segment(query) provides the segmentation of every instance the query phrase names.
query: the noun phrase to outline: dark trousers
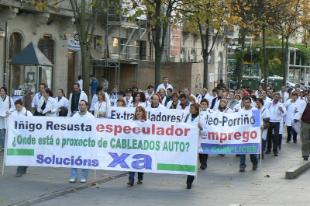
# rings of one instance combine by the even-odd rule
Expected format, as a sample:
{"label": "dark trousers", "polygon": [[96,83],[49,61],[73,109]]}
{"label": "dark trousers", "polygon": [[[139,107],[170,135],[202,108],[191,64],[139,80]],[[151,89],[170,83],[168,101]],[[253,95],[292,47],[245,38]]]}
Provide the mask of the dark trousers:
{"label": "dark trousers", "polygon": [[[135,172],[129,172],[129,180],[130,182],[134,182],[135,174]],[[140,172],[138,172],[138,180],[141,180],[142,182],[143,178],[144,173]]]}
{"label": "dark trousers", "polygon": [[[246,156],[245,154],[241,154],[240,157],[240,168],[245,168],[246,166]],[[258,163],[258,159],[256,154],[250,154],[250,158],[253,165],[257,165]]]}
{"label": "dark trousers", "polygon": [[27,170],[28,167],[26,166],[18,166],[17,168],[17,172],[15,173],[25,174]]}
{"label": "dark trousers", "polygon": [[191,185],[193,182],[195,178],[195,176],[189,175],[187,177],[187,182],[186,180],[187,185]]}
{"label": "dark trousers", "polygon": [[278,152],[279,138],[279,134],[280,122],[270,122],[267,134],[267,152],[271,152],[271,148],[273,148],[273,151],[276,155]]}
{"label": "dark trousers", "polygon": [[201,166],[207,166],[208,154],[199,154],[199,158]]}
{"label": "dark trousers", "polygon": [[287,142],[290,142],[291,140],[292,135],[293,137],[293,142],[295,142],[296,144],[297,140],[297,134],[293,127],[291,126],[287,126]]}

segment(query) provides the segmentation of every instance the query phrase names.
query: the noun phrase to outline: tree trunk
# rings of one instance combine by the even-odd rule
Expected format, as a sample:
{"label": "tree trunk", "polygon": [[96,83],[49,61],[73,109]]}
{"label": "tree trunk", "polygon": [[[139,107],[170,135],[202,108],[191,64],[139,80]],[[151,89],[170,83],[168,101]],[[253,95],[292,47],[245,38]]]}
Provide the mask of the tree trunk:
{"label": "tree trunk", "polygon": [[283,82],[284,80],[284,84],[285,86],[288,78],[289,70],[289,63],[288,61],[289,57],[288,59],[289,51],[289,38],[288,35],[285,39],[285,66],[284,75]]}
{"label": "tree trunk", "polygon": [[264,84],[265,82],[264,88],[267,89],[268,81],[268,72],[267,65],[266,48],[266,30],[265,25],[263,25],[262,29],[262,33],[263,37],[262,35],[263,43],[262,41],[263,57],[263,68]]}
{"label": "tree trunk", "polygon": [[241,88],[242,83],[243,69],[243,61],[244,55],[245,41],[246,33],[244,29],[241,30],[241,35],[239,41],[241,45],[241,54],[237,62],[236,68],[237,70],[237,88]]}
{"label": "tree trunk", "polygon": [[205,55],[203,55],[204,71],[203,79],[203,83],[204,87],[208,88],[209,90],[209,71],[208,73],[209,67],[208,59],[209,55],[207,54]]}
{"label": "tree trunk", "polygon": [[286,71],[286,56],[285,47],[284,38],[284,34],[282,34],[281,37],[281,43],[282,59],[282,66],[283,80],[282,85],[285,86],[286,84],[286,78],[287,80]]}

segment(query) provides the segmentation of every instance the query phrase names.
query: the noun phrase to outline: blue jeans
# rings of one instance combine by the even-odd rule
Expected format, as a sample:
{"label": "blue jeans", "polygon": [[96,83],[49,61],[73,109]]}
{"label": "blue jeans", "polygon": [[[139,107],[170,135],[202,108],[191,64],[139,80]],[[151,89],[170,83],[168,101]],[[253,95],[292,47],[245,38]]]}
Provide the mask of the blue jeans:
{"label": "blue jeans", "polygon": [[[129,182],[134,182],[135,174],[135,172],[129,172]],[[143,174],[145,173],[138,172],[138,180],[143,180]]]}
{"label": "blue jeans", "polygon": [[[78,177],[78,169],[76,168],[71,168],[70,173],[70,178],[73,178],[77,179]],[[87,179],[88,175],[88,169],[81,169],[81,179],[83,178]]]}
{"label": "blue jeans", "polygon": [[[241,154],[240,157],[240,168],[245,168],[246,166],[246,156],[245,154]],[[258,158],[256,154],[250,154],[250,158],[253,165],[257,165],[258,163]]]}

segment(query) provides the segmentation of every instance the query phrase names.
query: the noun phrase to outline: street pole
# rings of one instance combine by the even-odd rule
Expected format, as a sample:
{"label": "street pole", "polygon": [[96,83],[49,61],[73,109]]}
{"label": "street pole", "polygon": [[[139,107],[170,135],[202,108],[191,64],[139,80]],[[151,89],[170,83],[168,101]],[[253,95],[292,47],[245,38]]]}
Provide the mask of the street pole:
{"label": "street pole", "polygon": [[3,60],[3,85],[6,86],[6,76],[7,74],[6,75],[7,70],[6,72],[7,68],[6,70],[7,64],[7,44],[8,28],[8,24],[6,20],[5,24],[4,39],[4,45]]}

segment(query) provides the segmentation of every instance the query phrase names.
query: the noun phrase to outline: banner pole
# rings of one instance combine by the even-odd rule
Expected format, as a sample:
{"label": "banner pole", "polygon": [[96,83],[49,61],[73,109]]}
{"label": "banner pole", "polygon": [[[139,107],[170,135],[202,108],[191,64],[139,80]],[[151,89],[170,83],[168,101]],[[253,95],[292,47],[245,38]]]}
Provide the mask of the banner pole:
{"label": "banner pole", "polygon": [[[5,128],[7,128],[5,131],[5,135],[4,142],[5,140],[3,155],[2,169],[1,172],[2,176],[4,176],[5,164],[5,159],[7,151],[7,147],[8,131],[8,127]],[[7,118],[5,118],[5,124],[6,126],[8,125],[7,122]]]}

